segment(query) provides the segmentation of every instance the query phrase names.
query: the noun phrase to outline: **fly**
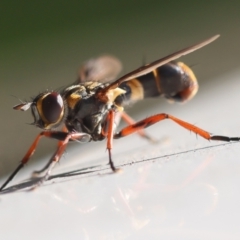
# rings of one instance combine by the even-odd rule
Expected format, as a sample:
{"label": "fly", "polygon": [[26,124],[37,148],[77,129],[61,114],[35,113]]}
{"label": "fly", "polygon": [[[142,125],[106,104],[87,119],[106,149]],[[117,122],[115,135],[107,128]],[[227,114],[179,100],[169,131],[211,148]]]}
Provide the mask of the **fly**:
{"label": "fly", "polygon": [[[13,107],[16,110],[20,110],[24,111],[31,109],[34,120],[33,124],[43,130],[37,136],[18,166],[1,187],[1,192],[20,170],[29,160],[36,148],[39,141],[42,137],[52,138],[58,140],[58,145],[56,150],[49,162],[42,170],[36,173],[44,173],[39,181],[38,185],[48,179],[53,168],[60,159],[66,148],[69,141],[85,142],[107,140],[107,147],[109,164],[113,172],[118,171],[112,159],[112,155],[113,139],[118,139],[137,132],[147,139],[152,139],[142,130],[148,127],[168,118],[184,128],[193,132],[208,140],[231,141],[239,141],[240,138],[214,135],[200,128],[166,113],[160,113],[137,122],[134,122],[124,111],[124,106],[129,104],[146,98],[162,96],[170,101],[177,102],[182,102],[190,100],[196,93],[198,89],[198,85],[197,80],[193,72],[188,66],[181,62],[175,62],[176,59],[203,47],[217,39],[220,35],[216,35],[200,43],[176,52],[137,69],[111,82],[116,76],[121,69],[121,64],[116,58],[109,56],[103,56],[89,61],[83,65],[79,72],[79,77],[76,83],[60,91],[45,91],[36,96],[32,101],[19,104]],[[117,121],[122,117],[129,125],[118,132],[116,132]],[[61,128],[61,131],[56,130],[57,126]]]}

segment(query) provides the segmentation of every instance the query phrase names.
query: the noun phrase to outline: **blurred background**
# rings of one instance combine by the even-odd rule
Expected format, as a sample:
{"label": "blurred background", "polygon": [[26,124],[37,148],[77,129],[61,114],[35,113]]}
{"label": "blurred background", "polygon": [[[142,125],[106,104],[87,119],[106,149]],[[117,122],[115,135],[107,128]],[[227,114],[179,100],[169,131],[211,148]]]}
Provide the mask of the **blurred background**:
{"label": "blurred background", "polygon": [[[104,53],[109,53],[115,55],[122,61],[124,68],[122,75],[140,66],[145,62],[150,62],[182,48],[206,39],[216,34],[221,34],[220,39],[206,47],[181,59],[193,68],[199,81],[200,89],[213,78],[238,68],[240,60],[240,26],[239,1],[212,1],[211,4],[203,1],[188,2],[170,1],[117,1],[48,1],[34,2],[26,1],[1,1],[0,8],[1,21],[0,50],[0,61],[1,105],[0,171],[1,177],[11,164],[17,163],[39,130],[25,124],[32,122],[31,112],[24,113],[13,111],[11,107],[19,103],[19,99],[28,100],[47,89],[55,89],[67,85],[75,80],[79,66],[88,59]],[[53,142],[46,139],[45,143],[36,154],[44,154]],[[168,104],[161,100],[158,104]],[[213,88],[218,88],[218,81]],[[10,145],[12,150],[6,151]],[[145,107],[141,102],[139,107]],[[189,106],[184,104],[184,108]]]}
{"label": "blurred background", "polygon": [[[239,80],[237,76],[228,86],[229,79],[224,77],[239,70],[240,62],[240,1],[227,1],[223,0],[213,1],[160,1],[147,0],[131,1],[127,0],[117,1],[104,0],[100,1],[53,1],[8,1],[2,0],[0,4],[0,89],[1,116],[0,121],[0,177],[4,179],[8,173],[14,169],[40,130],[26,124],[33,122],[30,111],[25,113],[13,111],[11,107],[19,103],[19,99],[28,100],[47,89],[55,89],[67,85],[75,80],[79,66],[86,60],[104,53],[108,53],[116,56],[122,61],[124,68],[121,74],[126,73],[148,62],[155,60],[168,54],[204,40],[216,34],[222,35],[217,41],[204,48],[180,59],[192,67],[199,81],[200,88],[199,93],[192,101],[184,105],[170,105],[163,100],[149,101],[145,104],[139,103],[128,111],[138,118],[138,112],[143,111],[147,108],[153,108],[151,115],[164,110],[174,115],[177,107],[183,112],[182,118],[191,122],[199,119],[186,119],[184,113],[191,111],[192,115],[205,115],[201,124],[210,129],[217,125],[219,130],[224,126],[216,120],[210,127],[208,123],[208,114],[221,116],[229,105],[225,105],[223,100],[237,99],[238,92],[235,88]],[[32,162],[49,154],[56,147],[56,141],[45,140],[40,143]],[[209,102],[204,101],[195,108],[196,101],[201,102],[205,89],[212,94]],[[240,113],[233,111],[231,116],[235,119],[240,119]],[[220,95],[216,95],[222,83],[226,84]],[[233,97],[228,87],[236,90]],[[211,108],[211,100],[216,104]],[[164,136],[168,135],[165,131]]]}

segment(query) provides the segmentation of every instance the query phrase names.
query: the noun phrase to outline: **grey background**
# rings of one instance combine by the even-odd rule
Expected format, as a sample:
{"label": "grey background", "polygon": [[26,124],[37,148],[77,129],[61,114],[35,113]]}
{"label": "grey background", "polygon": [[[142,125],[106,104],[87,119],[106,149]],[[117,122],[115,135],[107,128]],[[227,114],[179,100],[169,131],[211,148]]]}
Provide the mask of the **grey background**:
{"label": "grey background", "polygon": [[[35,128],[26,124],[32,121],[30,112],[25,113],[13,111],[11,107],[20,102],[18,98],[27,100],[46,89],[54,89],[67,85],[75,80],[78,67],[85,60],[103,53],[110,53],[120,58],[124,66],[122,74],[128,72],[141,65],[217,34],[221,34],[220,39],[208,46],[181,59],[193,68],[198,78],[200,86],[199,93],[192,101],[184,105],[170,105],[161,99],[138,104],[129,111],[137,120],[158,112],[167,112],[219,134],[238,135],[240,114],[238,110],[240,47],[240,1],[104,1],[50,1],[42,1],[38,3],[30,1],[1,1],[0,6],[0,101],[1,105],[0,176],[5,179],[7,174],[14,169],[39,131]],[[43,237],[64,239],[63,229],[66,223],[69,230],[65,230],[66,237],[82,236],[86,239],[100,237],[104,239],[123,239],[128,237],[139,240],[141,236],[163,236],[167,239],[198,239],[199,234],[205,239],[224,239],[232,233],[230,240],[239,237],[239,219],[233,213],[238,213],[238,187],[239,152],[236,144],[187,155],[179,154],[177,159],[169,157],[170,165],[150,162],[150,179],[145,183],[153,186],[135,199],[129,192],[131,184],[136,179],[142,179],[138,165],[130,169],[124,169],[124,174],[103,178],[99,177],[68,181],[41,188],[32,193],[19,193],[2,196],[2,212],[0,221],[5,228],[3,232],[5,239],[14,239],[14,236],[30,237],[24,229],[28,226],[29,233],[36,234],[40,223],[49,235],[39,234],[39,239]],[[209,142],[196,138],[166,122],[151,129],[153,135],[162,140],[161,144],[152,146],[140,139],[133,137],[114,143],[114,160],[126,163],[202,147],[209,146]],[[106,164],[105,142],[84,145],[68,151],[55,173],[81,168],[85,164]],[[183,178],[187,178],[193,169],[208,159],[209,153],[216,160],[197,183],[193,181],[189,188],[180,191],[181,195],[167,194],[164,187],[170,187],[173,181],[180,182],[183,172],[189,170]],[[14,184],[30,176],[32,169],[40,168],[46,162],[39,160],[51,153],[55,149],[56,141],[44,140],[40,144],[32,161],[15,180]],[[219,205],[205,217],[197,212],[199,207],[205,210],[209,208],[201,205],[209,196],[201,193],[202,182],[214,186],[220,192]],[[119,195],[122,190],[128,194],[143,207],[144,211],[136,210],[144,222],[140,224],[122,205],[126,206],[126,199],[120,204],[110,205],[116,191]],[[48,228],[57,219],[61,219],[59,227]],[[210,197],[215,196],[217,192],[211,191]],[[159,206],[153,199],[161,201]],[[19,207],[27,204],[29,208]],[[126,219],[131,219],[131,225]]]}

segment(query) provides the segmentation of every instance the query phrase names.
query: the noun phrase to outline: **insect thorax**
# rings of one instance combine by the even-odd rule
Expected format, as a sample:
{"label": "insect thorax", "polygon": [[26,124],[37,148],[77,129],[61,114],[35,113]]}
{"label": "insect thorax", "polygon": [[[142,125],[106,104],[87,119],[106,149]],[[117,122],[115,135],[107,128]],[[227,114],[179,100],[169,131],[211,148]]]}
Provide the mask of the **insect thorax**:
{"label": "insect thorax", "polygon": [[112,108],[111,104],[105,103],[100,101],[96,98],[95,94],[98,89],[106,86],[106,84],[95,82],[87,82],[81,84],[75,85],[65,89],[62,93],[63,98],[66,103],[68,113],[65,122],[67,128],[70,131],[84,132],[90,134],[94,140],[98,141],[104,138],[101,133],[103,122],[105,121],[108,111]]}

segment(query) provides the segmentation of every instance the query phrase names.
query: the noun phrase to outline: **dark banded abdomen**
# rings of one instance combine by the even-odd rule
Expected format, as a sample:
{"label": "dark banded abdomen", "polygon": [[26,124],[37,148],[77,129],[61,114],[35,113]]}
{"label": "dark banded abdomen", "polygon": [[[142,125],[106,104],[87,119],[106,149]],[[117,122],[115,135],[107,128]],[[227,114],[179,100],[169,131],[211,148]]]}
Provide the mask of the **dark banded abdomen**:
{"label": "dark banded abdomen", "polygon": [[121,84],[120,87],[126,91],[126,93],[117,97],[115,101],[117,105],[123,105],[146,98],[149,98],[158,96],[162,96],[170,100],[181,102],[191,99],[196,93],[198,89],[197,81],[195,76],[191,69],[186,65],[180,62],[171,62],[164,65],[147,74],[137,78]]}

